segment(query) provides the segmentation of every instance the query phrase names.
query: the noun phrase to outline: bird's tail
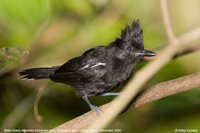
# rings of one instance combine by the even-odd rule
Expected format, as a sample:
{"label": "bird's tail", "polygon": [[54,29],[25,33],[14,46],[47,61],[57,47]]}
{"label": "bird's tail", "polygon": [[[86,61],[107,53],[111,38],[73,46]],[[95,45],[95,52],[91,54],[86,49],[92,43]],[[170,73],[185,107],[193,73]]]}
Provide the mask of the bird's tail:
{"label": "bird's tail", "polygon": [[44,79],[49,78],[50,75],[56,71],[59,67],[60,66],[54,66],[56,67],[41,68],[32,68],[23,70],[18,73],[19,75],[19,79],[25,80],[27,79],[31,80]]}

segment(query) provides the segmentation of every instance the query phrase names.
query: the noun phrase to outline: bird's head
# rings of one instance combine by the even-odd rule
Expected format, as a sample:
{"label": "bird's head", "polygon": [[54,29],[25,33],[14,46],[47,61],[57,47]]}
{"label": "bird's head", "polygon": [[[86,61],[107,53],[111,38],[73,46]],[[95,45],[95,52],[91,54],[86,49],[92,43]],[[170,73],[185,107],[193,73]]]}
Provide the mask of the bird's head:
{"label": "bird's head", "polygon": [[117,38],[113,44],[119,49],[117,55],[120,58],[130,58],[141,59],[146,56],[150,57],[151,56],[155,56],[156,54],[154,52],[147,50],[144,49],[143,35],[143,31],[140,24],[139,20],[137,20],[132,22],[131,26],[128,26],[128,25],[122,30],[120,38]]}

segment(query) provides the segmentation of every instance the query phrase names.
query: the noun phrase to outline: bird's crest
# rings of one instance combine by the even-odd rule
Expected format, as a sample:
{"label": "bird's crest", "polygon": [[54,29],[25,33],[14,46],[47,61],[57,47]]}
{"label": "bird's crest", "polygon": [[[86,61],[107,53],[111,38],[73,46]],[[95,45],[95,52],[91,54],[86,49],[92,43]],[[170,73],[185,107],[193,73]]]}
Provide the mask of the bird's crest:
{"label": "bird's crest", "polygon": [[134,20],[131,25],[131,26],[126,25],[126,27],[122,30],[121,35],[121,39],[126,42],[131,43],[135,47],[139,49],[144,49],[143,36],[143,31],[140,24],[139,20],[137,19],[136,21]]}

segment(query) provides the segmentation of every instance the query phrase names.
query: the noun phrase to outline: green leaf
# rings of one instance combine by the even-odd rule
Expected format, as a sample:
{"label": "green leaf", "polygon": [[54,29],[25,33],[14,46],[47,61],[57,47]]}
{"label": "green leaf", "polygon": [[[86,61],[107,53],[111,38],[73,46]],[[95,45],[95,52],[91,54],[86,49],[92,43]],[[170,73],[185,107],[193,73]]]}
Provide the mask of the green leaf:
{"label": "green leaf", "polygon": [[2,68],[6,66],[6,65],[10,65],[18,61],[19,61],[20,58],[25,55],[28,54],[28,51],[25,50],[21,48],[9,47],[3,47],[5,48],[0,48],[0,68]]}

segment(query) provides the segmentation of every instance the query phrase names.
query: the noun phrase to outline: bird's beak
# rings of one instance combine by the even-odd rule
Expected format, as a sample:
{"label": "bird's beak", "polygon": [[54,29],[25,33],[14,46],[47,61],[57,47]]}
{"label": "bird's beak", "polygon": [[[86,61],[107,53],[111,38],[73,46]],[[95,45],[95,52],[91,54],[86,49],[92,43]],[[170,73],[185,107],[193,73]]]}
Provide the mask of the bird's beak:
{"label": "bird's beak", "polygon": [[157,55],[153,52],[148,50],[144,50],[136,54],[139,55],[149,57]]}
{"label": "bird's beak", "polygon": [[153,52],[148,50],[143,50],[142,52],[143,56],[149,57],[154,56],[157,54]]}

